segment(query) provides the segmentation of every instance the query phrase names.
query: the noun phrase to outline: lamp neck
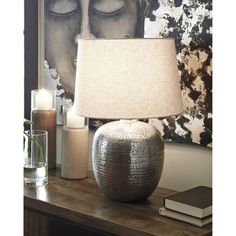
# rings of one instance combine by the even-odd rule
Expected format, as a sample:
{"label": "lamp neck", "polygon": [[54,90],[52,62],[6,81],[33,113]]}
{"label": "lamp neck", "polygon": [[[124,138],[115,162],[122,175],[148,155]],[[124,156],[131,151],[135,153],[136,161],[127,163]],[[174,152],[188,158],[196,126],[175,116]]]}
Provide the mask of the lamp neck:
{"label": "lamp neck", "polygon": [[120,119],[120,122],[125,123],[131,123],[129,124],[137,122],[139,120],[135,119]]}

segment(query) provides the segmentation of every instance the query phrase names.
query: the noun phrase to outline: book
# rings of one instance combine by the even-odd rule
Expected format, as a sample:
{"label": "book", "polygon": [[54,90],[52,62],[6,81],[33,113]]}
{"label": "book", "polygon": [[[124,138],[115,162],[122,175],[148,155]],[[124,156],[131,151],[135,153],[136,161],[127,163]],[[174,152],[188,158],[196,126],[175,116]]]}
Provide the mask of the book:
{"label": "book", "polygon": [[179,212],[192,216],[200,218],[203,218],[212,215],[212,188],[203,186],[198,186],[191,189],[181,192],[176,193],[172,195],[168,196],[164,198],[164,204],[165,208]]}
{"label": "book", "polygon": [[166,209],[165,207],[161,207],[159,210],[159,214],[163,216],[165,216],[174,219],[178,220],[195,225],[195,226],[202,227],[212,222],[212,215],[211,215],[207,217],[202,219],[195,217],[191,216],[181,213]]}

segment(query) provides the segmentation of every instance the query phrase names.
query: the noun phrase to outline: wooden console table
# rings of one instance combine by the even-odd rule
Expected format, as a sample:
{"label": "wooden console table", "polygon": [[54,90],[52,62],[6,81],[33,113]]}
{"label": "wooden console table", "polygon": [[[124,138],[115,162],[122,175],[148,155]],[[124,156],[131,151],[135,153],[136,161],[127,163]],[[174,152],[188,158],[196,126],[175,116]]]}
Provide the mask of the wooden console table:
{"label": "wooden console table", "polygon": [[174,192],[173,190],[158,187],[149,199],[143,202],[128,204],[115,202],[107,199],[99,189],[91,172],[88,179],[80,180],[68,180],[60,177],[60,169],[49,171],[49,184],[45,187],[33,188],[25,187],[24,192],[24,236],[69,236],[80,235],[84,236],[105,235],[149,236],[153,235],[164,236],[190,236],[211,235],[212,229],[211,224],[201,228],[196,227],[189,224],[169,219],[159,215],[158,210],[163,204],[163,197]]}

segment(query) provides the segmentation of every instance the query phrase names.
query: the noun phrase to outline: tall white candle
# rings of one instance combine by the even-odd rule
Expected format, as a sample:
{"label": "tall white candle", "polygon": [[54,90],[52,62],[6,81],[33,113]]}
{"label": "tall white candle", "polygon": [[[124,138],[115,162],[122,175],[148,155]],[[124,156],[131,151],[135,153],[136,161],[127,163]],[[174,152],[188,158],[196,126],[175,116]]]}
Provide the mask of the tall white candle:
{"label": "tall white candle", "polygon": [[51,94],[44,89],[43,89],[41,90],[40,90],[38,94],[35,95],[35,106],[36,110],[52,110],[53,108],[53,98]]}
{"label": "tall white candle", "polygon": [[61,168],[61,176],[65,178],[74,179],[82,179],[87,177],[88,175],[88,128],[75,129],[71,129],[64,126],[62,130],[62,145]]}
{"label": "tall white candle", "polygon": [[66,118],[67,124],[65,125],[69,128],[84,128],[85,118],[74,114],[73,109],[67,112],[67,120]]}

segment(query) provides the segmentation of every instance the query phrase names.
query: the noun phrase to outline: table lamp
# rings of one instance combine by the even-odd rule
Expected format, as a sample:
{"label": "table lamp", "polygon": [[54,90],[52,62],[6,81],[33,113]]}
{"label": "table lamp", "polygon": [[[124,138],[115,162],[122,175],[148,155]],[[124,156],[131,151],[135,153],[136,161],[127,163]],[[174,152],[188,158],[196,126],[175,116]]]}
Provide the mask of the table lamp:
{"label": "table lamp", "polygon": [[85,117],[101,119],[122,119],[118,121],[113,121],[98,128],[94,136],[92,150],[92,162],[95,178],[100,189],[109,199],[122,202],[135,202],[143,200],[149,197],[157,186],[163,170],[164,154],[164,143],[159,131],[150,124],[137,120],[142,119],[162,117],[180,114],[183,108],[179,77],[177,67],[175,43],[174,39],[162,39],[79,39],[78,44],[78,59],[76,77],[74,109],[77,114]]}

